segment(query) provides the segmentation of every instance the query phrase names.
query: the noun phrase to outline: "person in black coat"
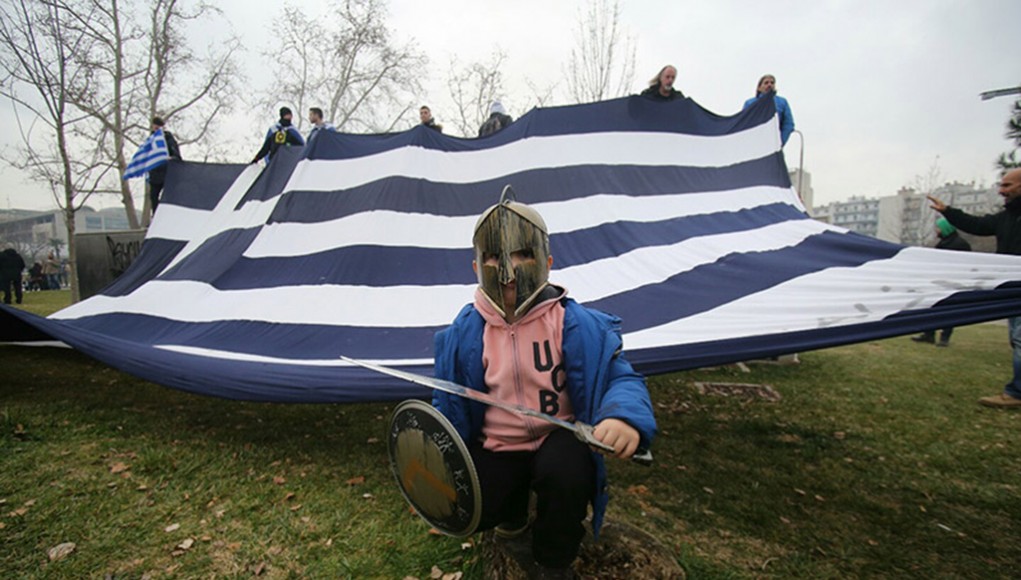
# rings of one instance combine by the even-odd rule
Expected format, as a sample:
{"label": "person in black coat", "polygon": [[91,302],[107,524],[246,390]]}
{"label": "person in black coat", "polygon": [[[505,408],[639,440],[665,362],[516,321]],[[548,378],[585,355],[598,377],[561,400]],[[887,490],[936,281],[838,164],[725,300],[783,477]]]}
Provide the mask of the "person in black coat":
{"label": "person in black coat", "polygon": [[25,262],[18,252],[12,246],[0,252],[0,286],[3,290],[3,300],[5,304],[11,304],[11,288],[12,284],[14,288],[14,295],[17,304],[21,304],[23,300],[22,273],[25,267]]}
{"label": "person in black coat", "polygon": [[287,107],[281,107],[279,111],[279,120],[268,129],[262,146],[250,163],[257,163],[264,158],[268,161],[278,148],[284,146],[305,146],[305,141],[299,132],[292,124],[292,111]]}
{"label": "person in black coat", "polygon": [[500,101],[494,101],[491,105],[491,113],[489,117],[481,126],[478,133],[478,137],[484,137],[499,132],[508,126],[513,122],[513,118],[507,114],[505,109]]}
{"label": "person in black coat", "polygon": [[[949,223],[962,231],[975,235],[996,235],[996,253],[1003,254],[1021,255],[1021,169],[1013,169],[1002,176],[998,194],[1004,199],[1004,209],[996,213],[982,216],[970,215],[957,208],[949,206],[933,196],[927,196],[931,204],[931,208],[941,213]],[[1021,408],[1021,316],[1008,318],[1009,334],[1013,351],[1013,377],[1005,386],[1001,393],[979,399],[980,405],[997,408]]]}
{"label": "person in black coat", "polygon": [[682,92],[673,88],[674,83],[677,75],[677,70],[673,65],[668,65],[663,67],[655,77],[650,80],[649,87],[642,92],[640,96],[659,101],[669,101],[685,98]]}
{"label": "person in black coat", "polygon": [[443,128],[441,124],[437,123],[432,115],[430,107],[423,105],[419,109],[421,125],[441,133],[443,132]]}
{"label": "person in black coat", "polygon": [[[969,243],[959,235],[956,228],[952,225],[946,219],[941,217],[936,221],[935,226],[938,238],[936,248],[957,251],[971,251],[971,247]],[[925,343],[934,343],[938,346],[943,347],[949,346],[949,341],[954,329],[953,326],[941,329],[939,341],[936,343],[935,330],[926,331],[919,335],[912,337],[913,341]]]}
{"label": "person in black coat", "polygon": [[[160,195],[164,186],[167,169],[167,164],[164,164],[149,171],[148,175],[149,189],[151,208],[154,214],[160,199]],[[163,133],[166,143],[168,152],[170,159],[181,160],[181,156],[179,146],[173,134],[164,129]],[[151,132],[155,132],[165,126],[165,122],[162,118],[157,116],[152,118],[151,128]]]}

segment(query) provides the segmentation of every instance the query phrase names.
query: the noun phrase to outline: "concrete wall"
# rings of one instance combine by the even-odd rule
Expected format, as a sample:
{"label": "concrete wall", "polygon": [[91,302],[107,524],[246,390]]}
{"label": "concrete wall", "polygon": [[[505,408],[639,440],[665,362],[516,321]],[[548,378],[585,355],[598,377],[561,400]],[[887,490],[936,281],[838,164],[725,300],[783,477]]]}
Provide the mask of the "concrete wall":
{"label": "concrete wall", "polygon": [[76,234],[77,256],[77,269],[81,300],[97,294],[124,272],[138,255],[145,235],[145,230],[125,230],[117,231]]}

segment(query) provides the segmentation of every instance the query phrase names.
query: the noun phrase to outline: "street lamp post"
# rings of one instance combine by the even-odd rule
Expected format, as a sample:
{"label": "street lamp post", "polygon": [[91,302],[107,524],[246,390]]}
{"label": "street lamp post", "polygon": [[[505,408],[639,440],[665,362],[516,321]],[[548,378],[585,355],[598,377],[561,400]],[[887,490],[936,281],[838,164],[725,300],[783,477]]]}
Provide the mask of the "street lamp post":
{"label": "street lamp post", "polygon": [[989,100],[997,97],[1017,94],[1021,94],[1021,86],[1015,87],[986,91],[980,94],[980,98],[983,100]]}
{"label": "street lamp post", "polygon": [[797,134],[799,137],[800,148],[799,157],[798,176],[797,191],[799,198],[804,206],[804,199],[802,195],[803,166],[804,154],[804,137],[802,131],[794,129],[791,134]]}

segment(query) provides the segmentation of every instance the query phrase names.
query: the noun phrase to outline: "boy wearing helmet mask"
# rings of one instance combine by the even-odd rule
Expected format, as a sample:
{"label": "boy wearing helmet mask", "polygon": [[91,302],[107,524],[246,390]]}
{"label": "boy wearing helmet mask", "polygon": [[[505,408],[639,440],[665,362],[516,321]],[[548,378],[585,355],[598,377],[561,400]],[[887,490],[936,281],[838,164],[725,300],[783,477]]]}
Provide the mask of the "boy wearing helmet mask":
{"label": "boy wearing helmet mask", "polygon": [[[566,296],[566,290],[547,281],[552,262],[546,225],[536,210],[515,201],[509,185],[498,203],[485,211],[474,228],[474,266],[479,282],[473,303],[464,307],[450,327],[436,334],[435,375],[487,393],[514,404],[523,405],[562,419],[595,425],[595,437],[616,449],[615,457],[628,458],[640,447],[648,448],[657,429],[644,380],[621,355],[620,321],[615,317],[580,305]],[[529,492],[536,492],[536,520],[531,524],[533,557],[541,577],[571,577],[570,565],[578,554],[589,504],[593,506],[592,530],[597,537],[607,503],[606,472],[602,457],[567,431],[527,417],[437,391],[432,403],[450,420],[468,446],[479,476],[483,512],[478,531],[496,527],[499,538],[527,531]]]}

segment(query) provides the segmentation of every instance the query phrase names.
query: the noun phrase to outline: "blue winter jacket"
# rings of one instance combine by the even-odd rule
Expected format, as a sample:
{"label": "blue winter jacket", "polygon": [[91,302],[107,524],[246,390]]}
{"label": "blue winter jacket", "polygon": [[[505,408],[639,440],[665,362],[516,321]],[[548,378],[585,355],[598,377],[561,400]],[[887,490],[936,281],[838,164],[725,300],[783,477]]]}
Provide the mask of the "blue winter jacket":
{"label": "blue winter jacket", "polygon": [[[786,144],[795,127],[792,114],[788,103],[786,99],[777,95],[772,92],[774,102],[779,119],[782,145]],[[759,98],[763,97],[767,93],[762,93],[745,101],[743,109],[747,109]]]}
{"label": "blue winter jacket", "polygon": [[[636,373],[620,353],[622,345],[619,318],[580,305],[570,298],[562,298],[565,309],[562,346],[567,378],[567,390],[577,420],[594,426],[608,417],[624,420],[639,432],[641,438],[640,447],[649,448],[656,431],[656,425],[649,396],[643,377]],[[470,303],[464,307],[450,326],[435,335],[435,376],[484,392],[489,390],[484,381],[485,370],[482,361],[484,319]],[[447,417],[467,443],[481,437],[486,405],[436,390],[432,404]],[[598,535],[609,499],[606,470],[602,455],[593,452],[597,475],[592,498],[594,535]]]}

